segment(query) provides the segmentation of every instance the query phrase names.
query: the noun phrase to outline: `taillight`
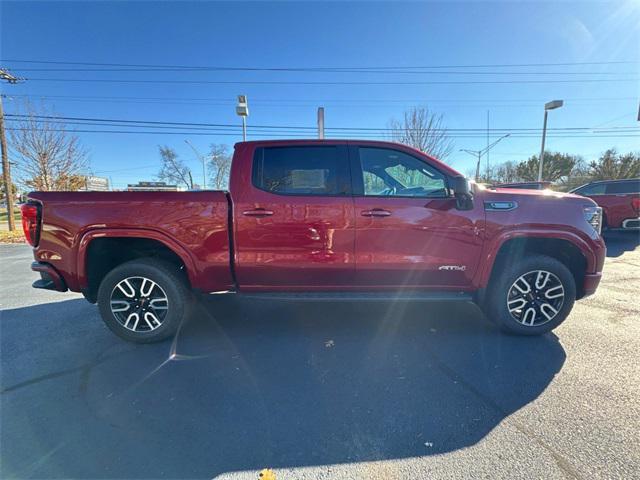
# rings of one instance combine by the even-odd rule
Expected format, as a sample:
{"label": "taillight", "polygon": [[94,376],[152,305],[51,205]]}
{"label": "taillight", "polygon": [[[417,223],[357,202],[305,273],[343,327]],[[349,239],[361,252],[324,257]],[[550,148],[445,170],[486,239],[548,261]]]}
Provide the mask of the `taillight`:
{"label": "taillight", "polygon": [[632,206],[635,211],[638,212],[640,211],[640,197],[636,198],[633,198],[632,201]]}
{"label": "taillight", "polygon": [[27,241],[30,245],[35,247],[38,243],[39,239],[40,229],[39,220],[40,214],[38,205],[30,203],[26,203],[21,206],[22,225],[25,237]]}

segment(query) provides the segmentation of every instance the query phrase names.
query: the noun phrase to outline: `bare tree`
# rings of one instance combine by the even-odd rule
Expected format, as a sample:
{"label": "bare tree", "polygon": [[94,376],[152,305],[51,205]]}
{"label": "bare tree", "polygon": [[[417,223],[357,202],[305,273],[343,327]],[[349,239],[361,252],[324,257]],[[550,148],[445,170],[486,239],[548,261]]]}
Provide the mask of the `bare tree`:
{"label": "bare tree", "polygon": [[173,183],[177,185],[182,185],[189,189],[193,189],[193,181],[190,169],[186,166],[182,160],[178,158],[178,154],[171,148],[167,146],[159,146],[159,152],[161,157],[162,165],[161,169],[157,176],[160,180]]}
{"label": "bare tree", "polygon": [[[478,180],[481,183],[495,184],[506,183],[512,183],[521,181],[521,178],[518,173],[518,164],[513,161],[507,161],[500,164],[492,165],[484,172],[482,172]],[[469,173],[472,178],[475,174],[475,167]]]}
{"label": "bare tree", "polygon": [[228,146],[224,144],[211,144],[209,153],[210,157],[210,168],[213,187],[218,190],[227,189],[231,164],[231,158]]}
{"label": "bare tree", "polygon": [[25,103],[25,113],[20,120],[12,124],[10,130],[10,148],[17,167],[20,182],[30,189],[45,191],[63,190],[70,191],[77,190],[85,186],[85,177],[81,173],[88,168],[88,159],[87,152],[81,144],[78,137],[68,132],[64,123],[57,119],[49,112],[44,109],[37,110],[29,103]]}
{"label": "bare tree", "polygon": [[455,145],[449,136],[444,126],[443,115],[431,112],[427,107],[413,107],[405,112],[402,120],[394,119],[390,120],[388,125],[391,131],[391,138],[395,141],[405,144],[429,154],[444,161],[452,152]]}

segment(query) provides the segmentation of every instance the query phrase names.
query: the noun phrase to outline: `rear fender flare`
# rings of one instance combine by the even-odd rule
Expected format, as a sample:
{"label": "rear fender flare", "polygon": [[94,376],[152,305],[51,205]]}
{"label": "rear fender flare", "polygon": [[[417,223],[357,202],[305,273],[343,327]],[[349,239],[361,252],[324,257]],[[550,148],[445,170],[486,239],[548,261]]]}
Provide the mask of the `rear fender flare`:
{"label": "rear fender flare", "polygon": [[143,238],[158,241],[175,253],[182,261],[185,266],[190,285],[194,285],[195,279],[195,264],[188,251],[180,244],[163,233],[154,230],[142,229],[97,229],[84,233],[79,242],[76,260],[78,279],[77,277],[78,284],[81,290],[85,290],[88,286],[87,265],[87,255],[88,247],[92,240],[99,238]]}

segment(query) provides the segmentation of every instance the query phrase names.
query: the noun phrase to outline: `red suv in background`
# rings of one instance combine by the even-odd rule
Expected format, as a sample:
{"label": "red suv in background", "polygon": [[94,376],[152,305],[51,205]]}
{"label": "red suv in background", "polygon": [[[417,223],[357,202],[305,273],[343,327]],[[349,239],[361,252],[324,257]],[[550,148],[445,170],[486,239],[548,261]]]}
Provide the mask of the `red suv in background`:
{"label": "red suv in background", "polygon": [[640,229],[640,179],[628,179],[626,180],[614,180],[593,182],[582,186],[572,191],[572,193],[591,198],[603,209],[603,227],[612,229],[636,230]]}

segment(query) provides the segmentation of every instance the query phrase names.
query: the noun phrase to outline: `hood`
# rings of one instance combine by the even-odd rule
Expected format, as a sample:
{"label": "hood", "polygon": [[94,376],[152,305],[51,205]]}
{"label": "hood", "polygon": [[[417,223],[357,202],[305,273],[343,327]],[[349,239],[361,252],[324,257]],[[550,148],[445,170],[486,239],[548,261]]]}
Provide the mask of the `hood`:
{"label": "hood", "polygon": [[546,189],[542,190],[513,189],[507,188],[496,188],[494,189],[480,189],[476,190],[477,196],[487,201],[516,201],[522,204],[542,204],[546,205],[556,202],[560,202],[564,204],[573,203],[584,205],[597,205],[594,201],[585,197],[570,193],[558,192]]}
{"label": "hood", "polygon": [[507,195],[524,196],[561,198],[585,198],[572,193],[559,192],[548,189],[539,190],[537,189],[529,189],[507,188],[497,188],[493,189],[487,189],[486,191],[502,195]]}

